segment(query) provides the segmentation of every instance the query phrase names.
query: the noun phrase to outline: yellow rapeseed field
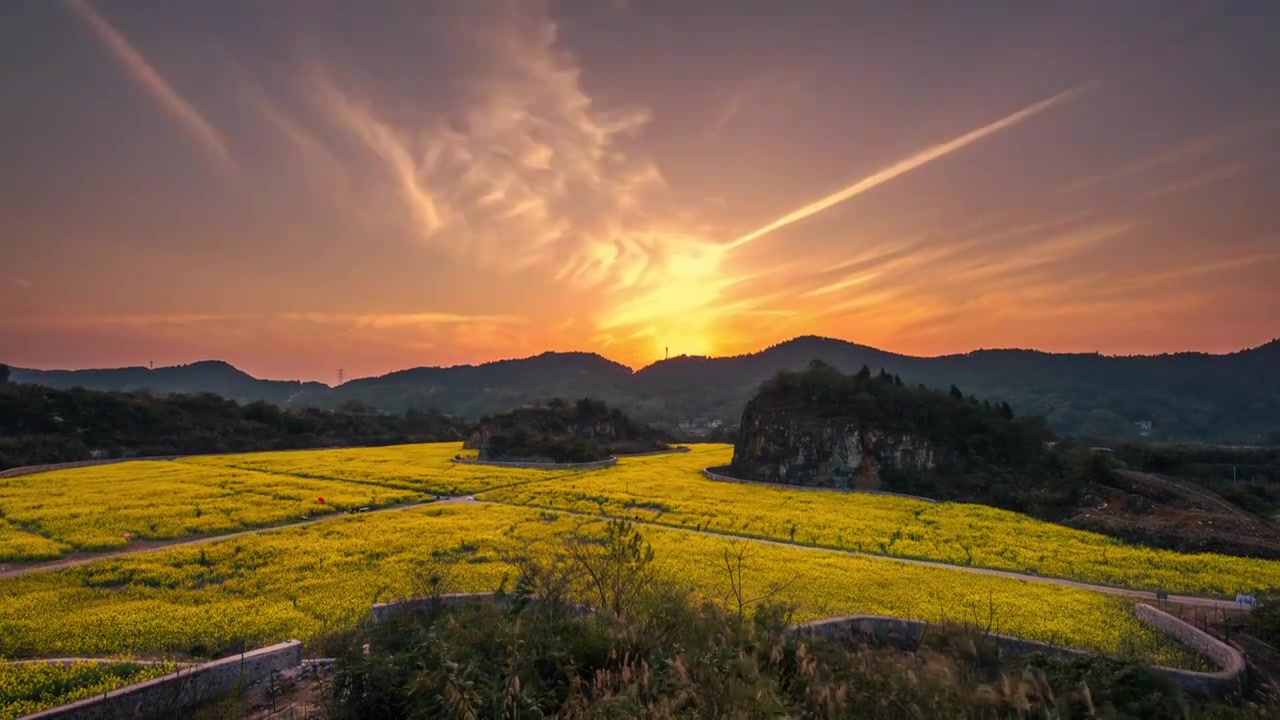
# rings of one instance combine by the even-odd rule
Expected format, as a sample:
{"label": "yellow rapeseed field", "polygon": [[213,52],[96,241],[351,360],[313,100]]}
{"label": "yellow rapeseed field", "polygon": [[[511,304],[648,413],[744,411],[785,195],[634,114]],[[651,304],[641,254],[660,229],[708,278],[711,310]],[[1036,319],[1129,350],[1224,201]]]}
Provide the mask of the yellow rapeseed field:
{"label": "yellow rapeseed field", "polygon": [[728,464],[733,448],[721,445],[699,445],[691,453],[622,459],[615,468],[580,476],[517,485],[479,495],[482,500],[639,520],[680,527],[853,551],[1050,576],[1110,586],[1224,596],[1280,588],[1280,562],[1212,554],[1186,554],[1135,546],[1098,534],[1073,529],[987,506],[958,503],[929,503],[907,498],[707,480],[699,472],[704,467]]}
{"label": "yellow rapeseed field", "polygon": [[158,677],[173,671],[176,666],[168,663],[143,665],[121,661],[96,662],[88,661],[77,662],[66,665],[42,663],[7,663],[0,660],[0,720],[9,720],[105,693],[116,688]]}
{"label": "yellow rapeseed field", "polygon": [[402,488],[439,495],[458,496],[510,485],[580,475],[580,471],[503,468],[452,463],[454,456],[475,456],[474,451],[464,451],[460,442],[364,448],[274,452],[233,455],[191,457],[179,462],[196,465],[226,467],[268,472],[306,478],[331,479]]}
{"label": "yellow rapeseed field", "polygon": [[61,556],[70,548],[66,545],[16,527],[0,517],[0,562],[17,561],[34,561],[55,559]]}
{"label": "yellow rapeseed field", "polygon": [[0,527],[0,561],[47,559],[70,547],[79,550],[105,550],[119,548],[136,539],[159,540],[202,534],[217,534],[287,522],[345,509],[429,500],[428,496],[409,489],[330,480],[322,480],[168,461],[139,461],[34,474],[0,480],[0,513],[9,528]]}
{"label": "yellow rapeseed field", "polygon": [[[580,530],[583,523],[599,523],[570,515],[507,506],[458,504],[335,519],[329,522],[100,561],[74,568],[0,581],[0,656],[66,655],[175,652],[208,655],[230,648],[259,646],[293,637],[308,641],[353,627],[368,614],[371,603],[422,593],[422,575],[433,567],[451,566],[451,590],[489,590],[514,581],[514,568],[506,560],[515,552],[541,552],[544,544]],[[933,620],[986,620],[988,603],[995,608],[996,627],[1001,632],[1100,651],[1140,650],[1161,662],[1187,665],[1190,657],[1132,618],[1128,605],[1118,599],[1086,591],[812,549],[754,543],[745,578],[748,591],[786,584],[779,598],[795,604],[800,619],[855,613],[891,614]],[[729,583],[719,562],[731,539],[645,526],[663,572],[689,582],[702,596],[718,600],[727,597]]]}

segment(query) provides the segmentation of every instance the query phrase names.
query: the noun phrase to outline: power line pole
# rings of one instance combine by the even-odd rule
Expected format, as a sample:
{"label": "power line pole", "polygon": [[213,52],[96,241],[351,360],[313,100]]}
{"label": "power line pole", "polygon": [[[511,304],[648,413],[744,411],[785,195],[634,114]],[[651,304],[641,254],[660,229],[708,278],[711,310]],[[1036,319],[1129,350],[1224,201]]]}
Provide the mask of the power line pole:
{"label": "power line pole", "polygon": [[337,372],[337,385],[342,385],[344,380],[344,370],[340,368]]}

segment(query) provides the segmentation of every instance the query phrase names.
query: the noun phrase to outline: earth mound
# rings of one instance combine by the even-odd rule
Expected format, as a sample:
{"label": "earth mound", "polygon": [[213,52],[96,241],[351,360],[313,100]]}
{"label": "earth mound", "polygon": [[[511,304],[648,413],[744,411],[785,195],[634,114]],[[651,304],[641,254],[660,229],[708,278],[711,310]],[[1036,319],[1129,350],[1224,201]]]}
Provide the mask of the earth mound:
{"label": "earth mound", "polygon": [[478,451],[478,459],[485,461],[577,463],[599,461],[614,455],[669,450],[670,446],[661,432],[641,423],[634,422],[616,408],[610,408],[602,401],[585,398],[571,404],[559,398],[538,406],[525,406],[497,416],[483,418],[468,434],[464,448]]}

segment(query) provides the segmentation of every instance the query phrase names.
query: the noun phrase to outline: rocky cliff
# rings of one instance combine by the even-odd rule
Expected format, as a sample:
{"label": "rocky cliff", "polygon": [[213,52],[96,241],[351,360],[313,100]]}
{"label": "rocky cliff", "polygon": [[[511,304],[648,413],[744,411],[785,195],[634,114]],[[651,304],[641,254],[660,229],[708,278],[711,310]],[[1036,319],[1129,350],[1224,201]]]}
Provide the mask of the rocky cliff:
{"label": "rocky cliff", "polygon": [[769,397],[759,397],[749,402],[744,411],[733,457],[733,472],[739,478],[766,482],[864,490],[882,490],[881,469],[887,467],[908,472],[928,472],[936,466],[938,451],[931,443],[915,433],[883,430],[862,419],[850,415],[816,416],[801,406],[780,403]]}
{"label": "rocky cliff", "polygon": [[978,401],[953,386],[947,393],[905,385],[898,377],[882,372],[874,377],[866,367],[850,376],[817,361],[805,373],[783,372],[764,385],[744,409],[730,473],[742,479],[789,484],[896,492],[941,499],[980,502],[1026,511],[1063,512],[1075,505],[1079,483],[1065,482],[1046,451],[1042,423],[1020,421],[1007,405]]}

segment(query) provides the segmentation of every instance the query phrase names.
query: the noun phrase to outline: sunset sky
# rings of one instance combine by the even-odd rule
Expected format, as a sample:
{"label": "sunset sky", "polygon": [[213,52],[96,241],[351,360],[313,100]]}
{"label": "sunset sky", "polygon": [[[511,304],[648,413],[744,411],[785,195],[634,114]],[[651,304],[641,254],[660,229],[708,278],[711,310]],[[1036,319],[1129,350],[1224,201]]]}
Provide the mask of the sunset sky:
{"label": "sunset sky", "polygon": [[829,2],[588,0],[544,3],[467,0],[426,2],[5,0],[0,9],[0,362],[38,368],[171,364],[219,357],[261,377],[336,380],[416,366],[477,362],[554,350],[591,350],[637,368],[670,353],[736,355],[805,333],[833,336],[898,352],[932,355],[998,346],[1115,353],[1240,350],[1280,334],[1280,3],[1150,0]]}

